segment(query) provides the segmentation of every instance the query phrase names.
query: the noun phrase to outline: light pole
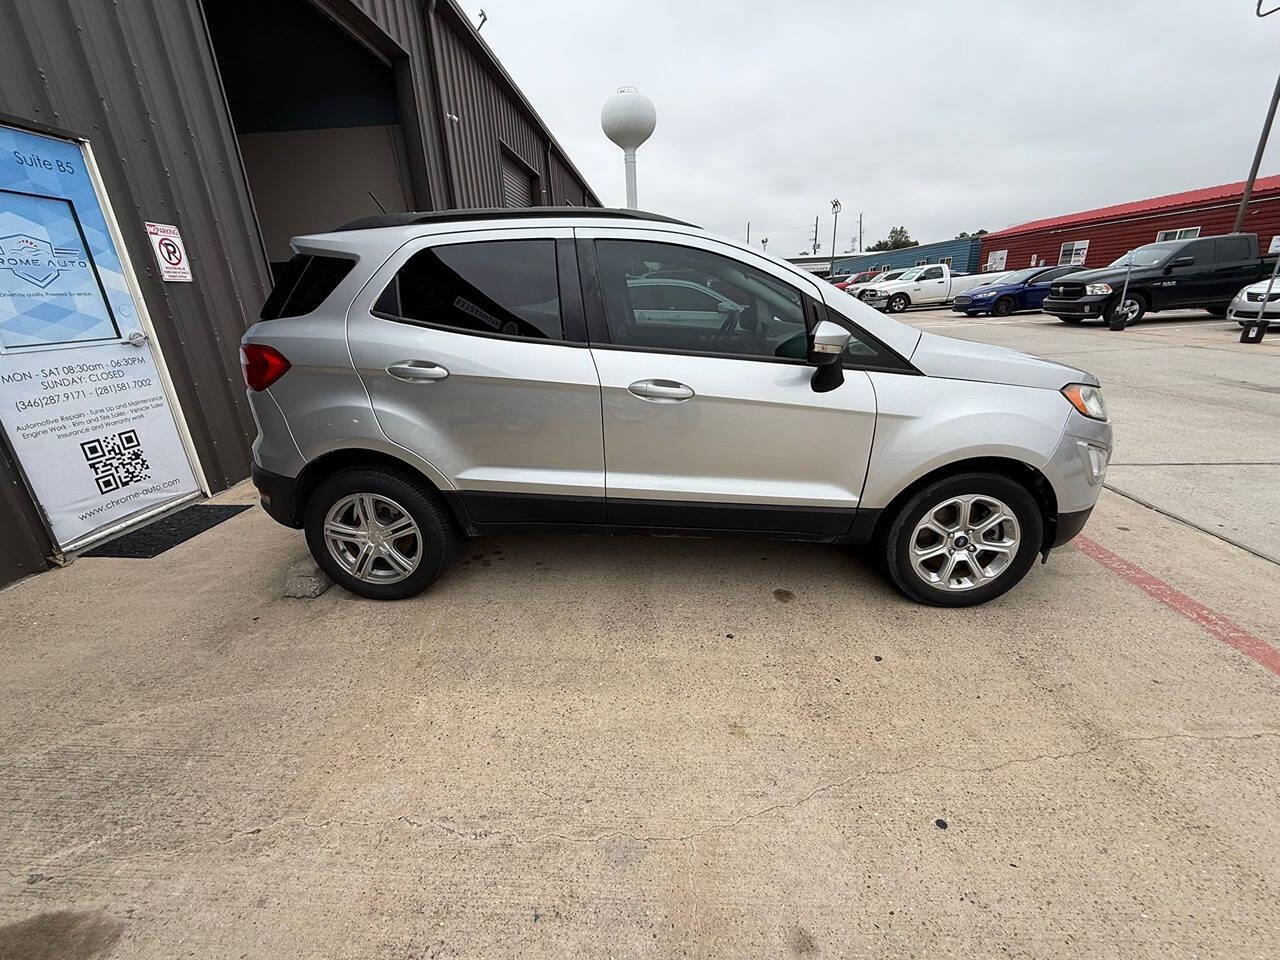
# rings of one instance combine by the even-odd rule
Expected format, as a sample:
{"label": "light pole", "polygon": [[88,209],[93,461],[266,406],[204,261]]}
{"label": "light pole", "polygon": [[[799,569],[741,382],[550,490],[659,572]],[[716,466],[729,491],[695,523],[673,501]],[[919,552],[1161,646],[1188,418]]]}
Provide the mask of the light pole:
{"label": "light pole", "polygon": [[834,276],[835,266],[835,260],[837,251],[836,240],[837,233],[838,215],[841,210],[841,202],[837,199],[831,199],[831,208],[833,215],[833,226],[831,252],[831,267],[830,274]]}
{"label": "light pole", "polygon": [[762,237],[760,242],[761,242],[762,251],[767,251],[767,245],[769,241],[769,237]]}

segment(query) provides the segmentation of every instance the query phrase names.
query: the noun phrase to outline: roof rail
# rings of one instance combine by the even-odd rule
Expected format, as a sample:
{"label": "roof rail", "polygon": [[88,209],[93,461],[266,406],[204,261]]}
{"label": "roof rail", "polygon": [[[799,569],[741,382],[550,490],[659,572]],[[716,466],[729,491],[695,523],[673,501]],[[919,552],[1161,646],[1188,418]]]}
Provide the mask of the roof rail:
{"label": "roof rail", "polygon": [[418,224],[437,223],[477,220],[565,217],[616,218],[661,222],[693,227],[698,225],[661,215],[629,209],[593,207],[547,206],[534,206],[519,208],[483,208],[461,209],[427,212],[412,212],[389,214],[361,218],[338,227],[335,232],[390,227],[400,227]]}

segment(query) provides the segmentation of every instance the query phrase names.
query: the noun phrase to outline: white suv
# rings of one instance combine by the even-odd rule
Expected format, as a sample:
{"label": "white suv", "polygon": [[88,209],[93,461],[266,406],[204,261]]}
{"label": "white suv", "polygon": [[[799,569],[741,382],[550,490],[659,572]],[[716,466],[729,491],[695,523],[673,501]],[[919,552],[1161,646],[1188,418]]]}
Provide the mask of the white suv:
{"label": "white suv", "polygon": [[918,601],[957,606],[988,601],[1017,583],[1037,557],[1079,533],[1098,495],[1112,444],[1097,380],[1081,371],[1007,350],[926,334],[897,322],[788,264],[665,217],[582,207],[386,215],[292,242],[296,253],[242,344],[245,377],[258,427],[253,472],[265,509],[280,522],[303,529],[316,560],[338,583],[363,597],[400,598],[422,591],[445,570],[461,536],[548,528],[610,532],[749,533],[781,538],[872,544],[893,584]]}

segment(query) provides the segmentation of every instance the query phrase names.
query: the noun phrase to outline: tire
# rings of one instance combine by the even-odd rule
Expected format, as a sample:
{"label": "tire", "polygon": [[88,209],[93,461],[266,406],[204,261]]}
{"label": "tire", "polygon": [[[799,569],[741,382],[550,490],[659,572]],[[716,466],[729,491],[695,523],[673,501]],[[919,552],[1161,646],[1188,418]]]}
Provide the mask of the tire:
{"label": "tire", "polygon": [[[1141,321],[1147,310],[1147,304],[1143,296],[1137,292],[1128,295],[1127,302],[1135,303],[1136,307],[1125,322],[1126,327]],[[1118,295],[1106,308],[1106,318],[1109,322],[1114,317],[1120,306],[1120,299]]]}
{"label": "tire", "polygon": [[[435,491],[394,471],[376,467],[344,469],[323,481],[309,497],[303,514],[307,543],[318,565],[339,585],[358,596],[383,600],[408,598],[422,592],[439,578],[456,554],[457,536],[450,517]],[[396,538],[381,539],[387,529],[403,528],[405,519],[411,520],[413,529]],[[349,539],[326,535],[326,521],[353,534]],[[351,568],[358,567],[364,557],[365,577]],[[366,523],[370,505],[377,524]],[[371,527],[376,540],[371,544],[367,541]]]}
{"label": "tire", "polygon": [[1077,325],[1083,322],[1083,318],[1078,316],[1060,316],[1057,317],[1061,322],[1072,325]]}
{"label": "tire", "polygon": [[[894,515],[877,547],[881,563],[893,585],[907,597],[928,605],[954,607],[982,604],[1005,593],[1025,576],[1042,548],[1044,522],[1040,507],[1026,487],[1000,474],[974,472],[951,477],[929,484],[909,498]],[[983,542],[1009,546],[1007,551],[972,549],[965,542],[976,527],[961,526],[964,498],[969,498],[969,523],[975,525],[995,518],[995,508],[1015,521],[999,520],[994,528],[980,534]],[[919,573],[911,550],[913,543],[924,552],[940,547],[942,551],[924,559]],[[923,525],[929,516],[938,530],[954,525],[959,531],[946,537]],[[926,578],[926,574],[941,578],[949,568],[948,587]],[[980,570],[987,579],[974,577]]]}
{"label": "tire", "polygon": [[900,313],[905,311],[910,304],[909,298],[906,294],[898,293],[889,298],[886,308],[887,312],[892,313]]}
{"label": "tire", "polygon": [[1012,298],[1006,297],[999,297],[993,304],[991,308],[991,313],[993,316],[1006,317],[1010,315],[1014,312],[1016,306]]}

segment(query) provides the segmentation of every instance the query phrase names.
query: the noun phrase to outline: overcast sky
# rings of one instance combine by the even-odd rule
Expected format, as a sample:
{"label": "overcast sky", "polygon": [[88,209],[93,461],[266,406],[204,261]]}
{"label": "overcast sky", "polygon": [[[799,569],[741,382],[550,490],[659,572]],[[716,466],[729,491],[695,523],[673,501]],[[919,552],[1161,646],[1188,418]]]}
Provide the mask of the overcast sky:
{"label": "overcast sky", "polygon": [[[767,235],[771,253],[789,257],[808,249],[816,214],[823,254],[831,243],[830,198],[841,199],[838,250],[856,245],[857,211],[863,210],[865,245],[901,223],[922,243],[1067,212],[1245,178],[1280,64],[1280,13],[1257,20],[1253,0],[847,0],[645,0],[460,0],[469,14],[489,13],[484,36],[606,206],[625,204],[621,153],[600,131],[599,106],[619,85],[632,84],[655,101],[657,132],[638,153],[640,207],[678,217],[741,241],[749,218],[753,243]],[[1262,174],[1280,173],[1280,129],[1263,161]]]}

